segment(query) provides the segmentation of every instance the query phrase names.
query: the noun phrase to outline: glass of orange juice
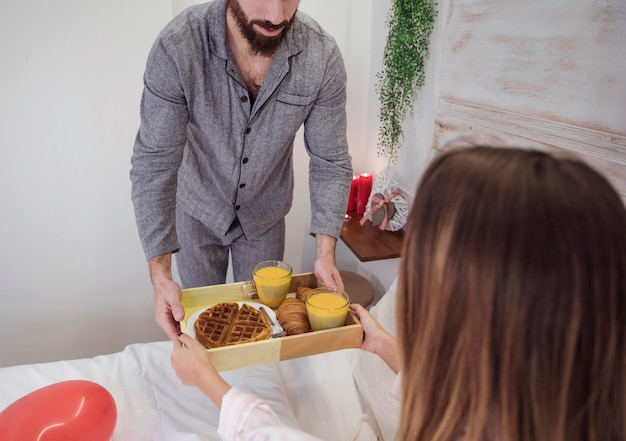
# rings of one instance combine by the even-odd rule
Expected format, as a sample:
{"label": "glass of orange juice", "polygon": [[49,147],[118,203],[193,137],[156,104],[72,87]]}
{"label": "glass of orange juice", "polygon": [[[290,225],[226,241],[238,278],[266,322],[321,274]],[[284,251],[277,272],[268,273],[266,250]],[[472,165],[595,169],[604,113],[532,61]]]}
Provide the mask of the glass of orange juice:
{"label": "glass of orange juice", "polygon": [[247,294],[252,294],[256,292],[259,298],[260,302],[272,308],[277,308],[287,296],[292,276],[292,267],[288,264],[284,262],[275,260],[269,260],[258,263],[253,269],[253,281],[244,282],[242,286],[242,291]]}
{"label": "glass of orange juice", "polygon": [[336,290],[322,287],[314,289],[308,293],[305,299],[306,307],[309,320],[313,331],[338,327],[344,325],[348,312],[350,300],[348,295],[344,292],[340,292]]}

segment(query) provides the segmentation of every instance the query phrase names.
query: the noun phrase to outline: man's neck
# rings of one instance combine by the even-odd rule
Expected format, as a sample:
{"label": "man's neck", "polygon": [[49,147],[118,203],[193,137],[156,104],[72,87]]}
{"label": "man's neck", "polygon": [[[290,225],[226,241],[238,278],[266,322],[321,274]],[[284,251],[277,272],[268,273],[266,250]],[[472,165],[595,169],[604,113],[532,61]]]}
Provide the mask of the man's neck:
{"label": "man's neck", "polygon": [[255,101],[265,78],[265,76],[274,57],[273,55],[262,55],[253,51],[249,43],[242,33],[229,9],[227,9],[226,20],[226,42],[232,53],[236,63],[242,76],[252,101]]}

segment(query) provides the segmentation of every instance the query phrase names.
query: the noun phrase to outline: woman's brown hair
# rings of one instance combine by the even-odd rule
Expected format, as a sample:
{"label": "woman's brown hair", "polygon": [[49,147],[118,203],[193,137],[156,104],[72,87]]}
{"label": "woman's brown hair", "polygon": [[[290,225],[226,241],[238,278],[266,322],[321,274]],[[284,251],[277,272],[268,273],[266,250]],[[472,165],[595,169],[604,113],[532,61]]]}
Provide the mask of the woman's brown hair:
{"label": "woman's brown hair", "polygon": [[404,441],[625,441],[626,429],[626,211],[620,197],[605,178],[577,158],[558,158],[540,151],[482,146],[453,150],[436,158],[426,171],[417,192],[407,226],[398,287],[399,339],[403,356],[403,403],[398,439]]}

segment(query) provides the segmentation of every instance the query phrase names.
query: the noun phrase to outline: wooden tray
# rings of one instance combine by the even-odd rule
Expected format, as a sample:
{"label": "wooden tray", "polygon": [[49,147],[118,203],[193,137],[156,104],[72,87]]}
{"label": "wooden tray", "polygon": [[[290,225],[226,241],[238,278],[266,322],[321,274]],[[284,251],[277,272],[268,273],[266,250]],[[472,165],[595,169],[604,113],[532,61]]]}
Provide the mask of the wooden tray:
{"label": "wooden tray", "polygon": [[[219,371],[223,371],[296,358],[344,349],[360,347],[363,339],[363,329],[357,317],[350,312],[343,327],[311,332],[304,334],[269,339],[262,341],[210,349],[208,351],[215,368]],[[188,323],[187,319],[198,311],[216,303],[245,301],[252,300],[241,292],[241,282],[219,285],[182,290],[182,304],[185,310],[185,318],[181,323],[181,331],[186,332]],[[313,288],[317,287],[317,280],[312,273],[293,275],[289,292],[292,297],[298,287],[305,286]]]}

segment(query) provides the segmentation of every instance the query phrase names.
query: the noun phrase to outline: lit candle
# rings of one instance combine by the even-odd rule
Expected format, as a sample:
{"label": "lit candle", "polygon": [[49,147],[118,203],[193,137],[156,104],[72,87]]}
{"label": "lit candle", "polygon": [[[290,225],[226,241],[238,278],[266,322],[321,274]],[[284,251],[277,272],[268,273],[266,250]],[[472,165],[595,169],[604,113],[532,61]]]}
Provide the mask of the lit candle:
{"label": "lit candle", "polygon": [[358,186],[356,205],[356,214],[362,214],[365,212],[368,200],[371,192],[372,186],[372,182],[373,178],[371,174],[367,173],[360,173],[358,180]]}
{"label": "lit candle", "polygon": [[348,212],[355,211],[356,207],[357,194],[359,177],[354,175],[350,186],[350,190],[347,210]]}

